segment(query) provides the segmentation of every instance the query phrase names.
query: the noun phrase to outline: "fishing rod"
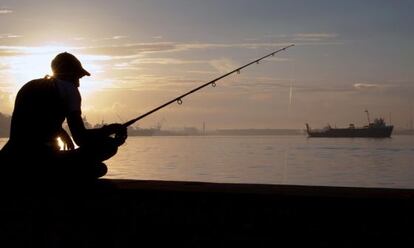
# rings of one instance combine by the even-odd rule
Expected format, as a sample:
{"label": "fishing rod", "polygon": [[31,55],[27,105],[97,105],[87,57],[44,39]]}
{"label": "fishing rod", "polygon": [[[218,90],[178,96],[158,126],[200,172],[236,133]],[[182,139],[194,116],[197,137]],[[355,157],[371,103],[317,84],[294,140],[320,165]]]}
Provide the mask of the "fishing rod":
{"label": "fishing rod", "polygon": [[165,103],[158,107],[157,107],[138,117],[130,120],[129,121],[124,123],[123,126],[127,127],[133,124],[139,120],[171,104],[176,102],[180,105],[183,103],[182,100],[185,97],[209,85],[216,86],[216,82],[230,75],[235,73],[240,74],[240,71],[245,68],[255,63],[259,64],[260,61],[271,56],[274,56],[275,54],[285,50],[295,45],[293,44],[282,48],[262,57],[242,66],[215,79],[211,80],[211,81],[200,86],[187,92],[187,93],[181,95]]}

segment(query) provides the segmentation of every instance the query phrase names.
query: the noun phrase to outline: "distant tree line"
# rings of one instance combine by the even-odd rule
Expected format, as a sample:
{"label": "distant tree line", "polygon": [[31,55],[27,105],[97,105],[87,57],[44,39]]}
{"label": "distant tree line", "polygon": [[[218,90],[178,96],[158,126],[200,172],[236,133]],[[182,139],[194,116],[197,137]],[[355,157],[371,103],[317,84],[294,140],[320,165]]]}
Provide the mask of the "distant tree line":
{"label": "distant tree line", "polygon": [[11,118],[10,116],[0,113],[0,137],[8,137],[9,135],[10,126]]}

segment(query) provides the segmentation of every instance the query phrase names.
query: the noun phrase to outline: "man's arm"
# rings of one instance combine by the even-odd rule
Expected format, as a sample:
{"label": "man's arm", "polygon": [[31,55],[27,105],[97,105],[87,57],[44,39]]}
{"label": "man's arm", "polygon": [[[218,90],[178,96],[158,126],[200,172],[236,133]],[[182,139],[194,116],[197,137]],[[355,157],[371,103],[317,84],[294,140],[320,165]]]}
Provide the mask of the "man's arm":
{"label": "man's arm", "polygon": [[108,137],[113,134],[117,134],[115,136],[116,141],[119,145],[123,144],[127,136],[126,127],[120,124],[111,124],[107,126],[103,126],[102,128],[94,129],[86,129],[81,116],[81,112],[77,111],[70,113],[67,117],[67,121],[74,140],[77,145],[80,146],[93,142],[103,137]]}
{"label": "man's arm", "polygon": [[[81,115],[81,112],[75,111],[77,112],[71,112],[67,117],[67,121],[74,140],[75,142],[78,146],[82,146],[88,142],[92,137],[90,136],[93,136],[91,130],[96,130],[97,131],[92,131],[97,133],[99,132],[98,130],[100,129],[95,129],[87,130],[84,125]],[[95,135],[98,136],[98,134]]]}
{"label": "man's arm", "polygon": [[59,136],[64,145],[64,150],[73,150],[75,147],[73,142],[71,138],[67,132],[62,128],[61,129],[59,133]]}
{"label": "man's arm", "polygon": [[[108,137],[113,134],[116,134],[114,140],[117,145],[123,144],[127,136],[127,132],[126,127],[120,124],[112,124],[96,129],[87,129],[85,128],[81,114],[81,96],[76,84],[69,82],[75,82],[74,78],[69,78],[64,82],[65,78],[61,78],[63,81],[59,81],[58,84],[60,92],[62,99],[65,104],[67,121],[75,143],[79,146],[83,146],[89,143],[95,143],[104,138]],[[79,80],[77,78],[77,83]]]}

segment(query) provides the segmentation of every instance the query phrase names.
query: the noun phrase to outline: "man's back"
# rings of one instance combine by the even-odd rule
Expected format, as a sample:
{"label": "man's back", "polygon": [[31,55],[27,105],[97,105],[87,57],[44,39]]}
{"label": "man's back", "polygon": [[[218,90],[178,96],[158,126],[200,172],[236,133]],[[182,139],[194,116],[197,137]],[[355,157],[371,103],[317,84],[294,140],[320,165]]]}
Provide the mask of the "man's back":
{"label": "man's back", "polygon": [[33,146],[38,146],[51,145],[55,140],[65,118],[64,108],[57,89],[55,80],[51,78],[44,78],[30,81],[20,89],[17,95],[11,123],[10,140],[14,145],[20,146],[25,145],[34,148]]}

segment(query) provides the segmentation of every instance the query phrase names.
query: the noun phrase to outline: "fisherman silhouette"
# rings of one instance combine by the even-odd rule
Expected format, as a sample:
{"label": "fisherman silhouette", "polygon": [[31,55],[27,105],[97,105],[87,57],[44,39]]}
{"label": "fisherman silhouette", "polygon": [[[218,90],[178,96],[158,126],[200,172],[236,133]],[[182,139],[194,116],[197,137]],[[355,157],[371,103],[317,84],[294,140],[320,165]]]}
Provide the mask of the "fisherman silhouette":
{"label": "fisherman silhouette", "polygon": [[[85,76],[90,76],[90,73],[83,68],[80,61],[72,54],[65,52],[57,55],[52,61],[51,65],[53,76],[33,80],[25,84],[19,91],[16,97],[11,123],[10,138],[2,150],[2,156],[9,166],[28,176],[60,178],[69,178],[94,179],[104,176],[108,169],[103,162],[116,154],[118,147],[124,143],[127,137],[127,131],[125,126],[115,123],[95,129],[86,129],[82,120],[81,103],[81,96],[79,91],[80,79]],[[75,149],[75,145],[69,135],[62,127],[65,118],[68,125],[74,141],[79,147]],[[65,144],[66,150],[60,150],[58,143],[58,137]]]}

